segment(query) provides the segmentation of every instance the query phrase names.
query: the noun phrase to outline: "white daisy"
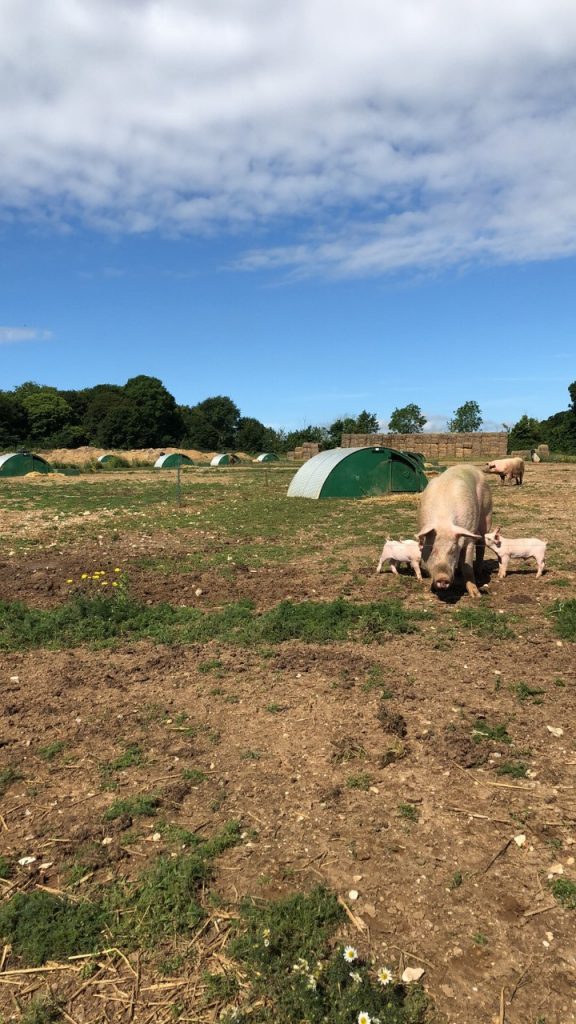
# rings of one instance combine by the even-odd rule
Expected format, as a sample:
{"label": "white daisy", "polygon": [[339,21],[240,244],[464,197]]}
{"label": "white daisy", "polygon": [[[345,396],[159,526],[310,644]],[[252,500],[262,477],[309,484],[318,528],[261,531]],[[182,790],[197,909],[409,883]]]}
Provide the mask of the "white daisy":
{"label": "white daisy", "polygon": [[377,978],[378,982],[384,986],[388,985],[392,982],[393,978],[392,972],[389,968],[384,966],[379,968],[377,972]]}
{"label": "white daisy", "polygon": [[355,961],[358,957],[358,953],[357,949],[351,946],[345,946],[343,953],[344,960],[351,963]]}
{"label": "white daisy", "polygon": [[368,1013],[364,1011],[361,1011],[358,1016],[358,1024],[371,1024],[371,1019]]}
{"label": "white daisy", "polygon": [[354,971],[350,973],[350,977],[354,982],[358,984],[362,982],[362,976],[360,972]]}

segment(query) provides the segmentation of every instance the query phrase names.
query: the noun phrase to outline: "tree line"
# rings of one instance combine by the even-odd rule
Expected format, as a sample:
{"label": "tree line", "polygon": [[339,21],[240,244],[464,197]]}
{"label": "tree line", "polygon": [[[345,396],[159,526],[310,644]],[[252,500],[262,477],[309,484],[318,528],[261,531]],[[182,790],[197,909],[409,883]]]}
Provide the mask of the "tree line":
{"label": "tree line", "polygon": [[[158,378],[139,374],[122,385],[101,384],[80,390],[64,390],[28,381],[10,391],[0,391],[0,449],[5,451],[26,448],[74,448],[86,445],[102,448],[133,449],[175,446],[203,450],[237,450],[251,452],[270,450],[283,453],[308,441],[316,442],[324,449],[339,446],[342,433],[371,434],[380,432],[377,414],[363,410],[357,416],[338,418],[328,426],[310,425],[291,431],[273,429],[255,418],[243,415],[231,397],[219,395],[207,398],[193,406],[179,405]],[[509,449],[534,447],[540,443],[548,443],[553,450],[576,455],[576,385],[575,381],[569,388],[571,403],[568,409],[541,421],[524,415],[509,431]],[[392,433],[422,433],[427,419],[417,404],[411,403],[393,410],[387,430]],[[479,404],[471,400],[456,409],[447,427],[451,432],[471,432],[479,430],[483,421]]]}

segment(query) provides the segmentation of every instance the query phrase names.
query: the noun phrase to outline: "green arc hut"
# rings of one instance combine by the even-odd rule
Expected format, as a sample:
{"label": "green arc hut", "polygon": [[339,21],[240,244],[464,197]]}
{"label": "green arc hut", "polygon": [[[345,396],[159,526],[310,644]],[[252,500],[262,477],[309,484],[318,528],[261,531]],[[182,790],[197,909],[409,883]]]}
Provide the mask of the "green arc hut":
{"label": "green arc hut", "polygon": [[40,456],[30,453],[23,452],[19,453],[9,453],[0,455],[0,477],[8,477],[23,476],[33,472],[37,472],[45,474],[52,473],[53,469],[47,461]]}
{"label": "green arc hut", "polygon": [[388,448],[370,446],[358,448],[337,448],[319,453],[302,465],[293,478],[287,492],[289,497],[324,498],[356,498],[371,497],[391,493],[417,493],[423,491],[428,482],[420,459],[411,454]]}
{"label": "green arc hut", "polygon": [[154,464],[154,468],[163,468],[165,469],[188,465],[194,465],[193,460],[188,456],[182,453],[174,452],[176,453],[164,454],[159,456]]}

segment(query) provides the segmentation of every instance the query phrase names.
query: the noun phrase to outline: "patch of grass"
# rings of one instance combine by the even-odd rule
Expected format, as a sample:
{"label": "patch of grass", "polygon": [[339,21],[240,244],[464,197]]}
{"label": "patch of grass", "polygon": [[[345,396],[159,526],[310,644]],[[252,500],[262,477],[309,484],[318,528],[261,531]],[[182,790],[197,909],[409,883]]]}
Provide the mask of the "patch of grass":
{"label": "patch of grass", "polygon": [[460,609],[455,613],[454,618],[463,629],[467,629],[482,637],[489,637],[493,639],[508,639],[514,635],[508,624],[507,617],[486,606],[476,607],[468,607]]}
{"label": "patch of grass", "polygon": [[18,771],[11,766],[9,766],[0,770],[0,798],[2,798],[6,793],[11,785],[18,781],[20,781],[23,777]]}
{"label": "patch of grass", "polygon": [[477,719],[474,725],[472,734],[473,738],[476,742],[481,742],[485,740],[507,744],[512,743],[505,724],[490,725],[489,722],[483,719]]}
{"label": "patch of grass", "polygon": [[370,692],[378,689],[381,699],[391,699],[393,696],[393,692],[387,688],[383,670],[379,665],[374,665],[370,667],[366,680],[362,683],[362,690],[365,692]]}
{"label": "patch of grass", "polygon": [[205,997],[205,1001],[209,1003],[216,1001],[220,1002],[232,1000],[237,994],[239,990],[239,982],[236,976],[230,973],[217,973],[203,972],[202,979],[206,987]]}
{"label": "patch of grass", "polygon": [[38,756],[44,760],[51,761],[55,759],[64,749],[65,745],[63,741],[54,741],[46,746],[38,749],[37,752]]}
{"label": "patch of grass", "polygon": [[411,803],[402,803],[398,806],[398,810],[400,817],[413,823],[417,823],[420,817],[420,813],[418,807]]}
{"label": "patch of grass", "polygon": [[71,955],[95,952],[102,946],[102,933],[110,919],[102,905],[85,902],[74,902],[40,890],[29,893],[17,892],[10,900],[0,906],[0,936],[12,945],[13,952],[28,965],[39,966],[49,960],[62,960]]}
{"label": "patch of grass", "polygon": [[472,939],[474,943],[480,946],[484,946],[488,944],[488,937],[481,932],[476,932],[478,933],[473,934]]}
{"label": "patch of grass", "polygon": [[193,607],[174,607],[168,604],[146,605],[133,600],[123,590],[105,594],[76,595],[64,604],[52,609],[31,608],[20,602],[0,602],[0,650],[23,650],[39,648],[60,649],[88,644],[97,647],[113,646],[125,640],[149,639],[157,643],[195,643],[218,639],[240,644],[277,643],[292,639],[313,643],[323,643],[354,638],[366,643],[384,641],[389,635],[413,633],[417,628],[416,622],[426,615],[420,612],[407,609],[397,600],[359,604],[339,599],[329,602],[284,602],[260,615],[248,600],[232,603],[219,610],[205,612]]}
{"label": "patch of grass", "polygon": [[462,871],[458,870],[453,874],[449,887],[451,890],[455,890],[461,886],[463,882],[463,876]]}
{"label": "patch of grass", "polygon": [[562,906],[567,909],[576,910],[576,883],[565,878],[561,878],[554,881],[550,884],[550,888],[553,895]]}
{"label": "patch of grass", "polygon": [[218,835],[195,846],[193,850],[179,857],[160,857],[141,877],[136,887],[128,889],[118,902],[128,913],[120,918],[119,929],[124,928],[126,941],[130,944],[149,946],[156,944],[162,937],[184,933],[197,926],[206,914],[198,899],[200,891],[212,876],[213,870],[211,862],[227,849],[237,844],[240,838],[240,828],[237,822],[229,822]]}
{"label": "patch of grass", "polygon": [[525,763],[518,761],[504,761],[497,768],[497,774],[501,776],[508,776],[517,779],[526,778],[528,769]]}
{"label": "patch of grass", "polygon": [[570,599],[556,601],[551,607],[548,612],[549,616],[553,619],[556,631],[561,638],[573,641],[576,641],[576,599]]}
{"label": "patch of grass", "polygon": [[109,821],[122,817],[126,815],[130,817],[145,816],[155,816],[160,803],[160,799],[157,795],[151,794],[130,798],[120,799],[111,804],[104,814],[104,820]]}
{"label": "patch of grass", "polygon": [[372,783],[372,778],[367,772],[363,772],[351,775],[346,780],[346,786],[351,789],[358,789],[368,791]]}
{"label": "patch of grass", "polygon": [[535,704],[541,704],[544,702],[539,698],[547,691],[540,689],[531,687],[524,682],[520,682],[513,685],[512,690],[520,702],[523,702],[529,700]]}
{"label": "patch of grass", "polygon": [[265,710],[270,713],[275,714],[280,713],[287,710],[287,706],[276,702],[272,702],[266,706]]}
{"label": "patch of grass", "polygon": [[183,847],[196,847],[200,845],[202,841],[200,837],[195,833],[180,826],[174,823],[164,824],[159,825],[159,830],[167,842],[173,842],[178,844]]}
{"label": "patch of grass", "polygon": [[548,584],[562,588],[570,587],[572,585],[570,580],[562,577],[557,577],[559,578],[552,579],[548,581]]}
{"label": "patch of grass", "polygon": [[248,749],[244,751],[240,755],[242,760],[253,760],[257,761],[261,759],[262,753],[258,750],[252,749]]}
{"label": "patch of grass", "polygon": [[[355,1024],[361,1011],[385,1024],[424,1024],[427,1002],[421,989],[412,985],[408,991],[398,984],[384,987],[377,982],[375,970],[359,958],[351,964],[345,960],[342,945],[334,946],[333,937],[343,920],[343,913],[335,895],[319,886],[306,895],[301,893],[268,903],[244,901],[236,935],[231,944],[230,953],[239,963],[250,984],[250,1002],[255,1003],[253,996],[265,1003],[263,1009],[234,1018],[243,1022],[290,1024],[305,1021],[309,1024]],[[362,977],[359,983],[351,977],[352,970]]]}

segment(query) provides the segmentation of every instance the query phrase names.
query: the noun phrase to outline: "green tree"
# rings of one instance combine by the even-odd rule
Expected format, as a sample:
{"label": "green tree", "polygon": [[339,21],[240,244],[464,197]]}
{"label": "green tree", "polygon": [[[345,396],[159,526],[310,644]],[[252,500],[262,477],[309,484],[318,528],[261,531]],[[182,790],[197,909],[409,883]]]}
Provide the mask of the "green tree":
{"label": "green tree", "polygon": [[417,404],[411,403],[404,407],[394,409],[389,420],[388,430],[392,433],[422,433],[426,421],[426,417]]}
{"label": "green tree", "polygon": [[0,451],[24,447],[28,433],[28,421],[26,411],[21,401],[13,392],[5,391],[0,391]]}
{"label": "green tree", "polygon": [[237,405],[227,396],[215,396],[206,399],[189,409],[183,415],[187,439],[192,447],[207,449],[224,449],[234,447],[240,419],[240,411]]}
{"label": "green tree", "polygon": [[260,452],[266,450],[266,442],[269,435],[268,428],[256,418],[250,417],[240,417],[236,434],[235,446],[239,451],[256,452]]}
{"label": "green tree", "polygon": [[471,400],[466,402],[455,410],[453,417],[448,424],[448,428],[450,432],[456,432],[467,433],[479,431],[483,421],[480,407],[476,401]]}
{"label": "green tree", "polygon": [[520,419],[510,430],[508,438],[508,451],[533,448],[542,442],[542,430],[540,422],[536,419],[525,414]]}
{"label": "green tree", "polygon": [[178,444],[184,431],[184,424],[178,412],[175,400],[158,378],[140,375],[128,380],[123,389],[123,394],[138,412],[134,422],[138,424],[131,443],[135,447],[154,447]]}
{"label": "green tree", "polygon": [[30,441],[34,444],[52,444],[55,437],[61,429],[72,422],[72,412],[67,402],[57,393],[56,389],[48,387],[40,387],[35,390],[26,391],[22,400],[22,404],[26,412],[28,420]]}
{"label": "green tree", "polygon": [[341,445],[341,440],[342,434],[348,433],[369,434],[378,432],[379,428],[379,422],[376,414],[364,410],[356,417],[349,416],[337,419],[328,428],[328,443],[330,447],[337,447]]}

